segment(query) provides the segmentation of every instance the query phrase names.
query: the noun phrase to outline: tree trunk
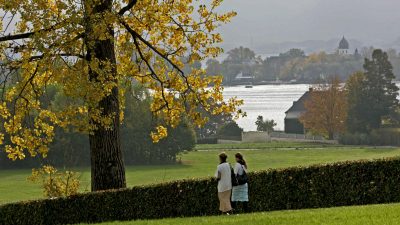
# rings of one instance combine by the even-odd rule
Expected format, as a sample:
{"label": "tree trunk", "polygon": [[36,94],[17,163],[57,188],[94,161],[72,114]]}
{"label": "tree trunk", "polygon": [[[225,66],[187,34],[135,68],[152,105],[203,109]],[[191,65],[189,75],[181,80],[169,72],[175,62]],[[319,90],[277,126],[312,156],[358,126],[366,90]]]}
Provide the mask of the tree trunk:
{"label": "tree trunk", "polygon": [[334,138],[334,132],[333,131],[329,131],[328,134],[328,138],[329,140],[333,140]]}
{"label": "tree trunk", "polygon": [[[126,187],[125,171],[122,154],[120,140],[120,127],[118,87],[114,87],[109,95],[103,98],[98,105],[89,108],[89,114],[95,110],[99,110],[103,116],[108,116],[112,115],[112,123],[110,128],[105,128],[95,120],[91,119],[90,123],[98,128],[89,135],[91,158],[91,190],[93,191],[122,188]],[[85,39],[87,50],[86,60],[90,61],[95,60],[101,62],[107,62],[114,66],[110,70],[112,82],[117,80],[116,63],[114,40],[113,38],[102,40],[95,35],[92,28],[99,23],[98,18],[94,19],[93,15],[101,16],[106,12],[111,12],[113,0],[86,0],[85,3],[86,12],[90,12],[85,17],[86,32],[87,36]],[[91,82],[102,82],[98,80],[99,74],[89,68],[89,78]],[[107,31],[110,36],[114,38],[114,33],[112,25],[110,24]],[[104,18],[99,22],[104,22],[106,18]]]}
{"label": "tree trunk", "polygon": [[91,185],[92,191],[123,188],[126,187],[125,171],[122,154],[120,140],[119,113],[118,89],[114,88],[111,95],[105,98],[100,102],[100,106],[104,115],[108,115],[111,113],[116,113],[113,119],[112,129],[107,129],[100,126],[94,121],[90,121],[99,127],[89,136],[91,157]]}

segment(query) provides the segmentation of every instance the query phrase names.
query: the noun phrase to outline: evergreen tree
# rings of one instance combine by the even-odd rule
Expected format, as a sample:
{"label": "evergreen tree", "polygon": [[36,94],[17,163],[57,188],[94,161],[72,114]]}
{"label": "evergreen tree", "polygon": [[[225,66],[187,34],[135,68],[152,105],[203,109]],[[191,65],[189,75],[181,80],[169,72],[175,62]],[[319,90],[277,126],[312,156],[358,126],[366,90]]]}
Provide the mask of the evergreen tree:
{"label": "evergreen tree", "polygon": [[367,132],[366,127],[366,120],[365,122],[363,116],[365,105],[363,94],[363,84],[365,77],[364,73],[361,71],[352,74],[349,78],[346,83],[347,100],[348,110],[348,115],[346,123],[347,129],[349,132],[354,133],[358,132],[365,133]]}
{"label": "evergreen tree", "polygon": [[373,129],[380,128],[384,117],[388,116],[394,112],[400,103],[397,98],[399,89],[394,82],[395,77],[393,73],[393,68],[388,58],[387,53],[379,49],[373,51],[371,59],[366,58],[364,65],[364,75],[361,81],[361,86],[358,90],[351,87],[348,88],[350,105],[349,114],[349,121],[352,121],[349,127],[351,132],[368,132]]}

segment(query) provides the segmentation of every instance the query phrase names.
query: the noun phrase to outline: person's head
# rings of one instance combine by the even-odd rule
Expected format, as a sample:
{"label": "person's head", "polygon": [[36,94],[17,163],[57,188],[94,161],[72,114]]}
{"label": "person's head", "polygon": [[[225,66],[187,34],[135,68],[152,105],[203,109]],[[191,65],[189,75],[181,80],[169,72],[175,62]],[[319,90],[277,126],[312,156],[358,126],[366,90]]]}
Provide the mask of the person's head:
{"label": "person's head", "polygon": [[236,162],[237,162],[247,167],[246,162],[244,159],[243,155],[240,153],[236,153],[235,156]]}
{"label": "person's head", "polygon": [[220,163],[225,163],[227,161],[227,157],[228,157],[226,153],[224,152],[223,152],[219,154],[219,157]]}

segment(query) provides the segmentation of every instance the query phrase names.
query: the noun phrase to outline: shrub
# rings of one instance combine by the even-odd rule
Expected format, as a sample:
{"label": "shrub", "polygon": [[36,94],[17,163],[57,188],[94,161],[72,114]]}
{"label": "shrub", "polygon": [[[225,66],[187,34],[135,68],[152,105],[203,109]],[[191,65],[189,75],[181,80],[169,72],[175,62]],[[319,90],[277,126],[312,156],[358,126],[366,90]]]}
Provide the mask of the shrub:
{"label": "shrub", "polygon": [[263,116],[259,115],[255,123],[257,127],[257,131],[261,131],[268,132],[270,133],[274,131],[274,127],[278,124],[272,119],[273,120],[267,120],[269,119],[264,120]]}
{"label": "shrub", "polygon": [[220,127],[217,132],[218,138],[223,137],[241,137],[243,129],[239,127],[237,123],[234,121],[227,123]]}
{"label": "shrub", "polygon": [[[110,191],[82,194],[64,198],[15,203],[0,206],[0,224],[54,224],[87,223],[117,220],[151,219],[171,217],[181,217],[211,215],[217,215],[218,203],[216,189],[216,179],[209,178],[205,179],[178,181],[162,184]],[[259,211],[312,208],[385,203],[400,202],[400,157],[386,160],[346,162],[302,168],[298,167],[285,169],[264,171],[249,173],[250,210],[254,212]]]}
{"label": "shrub", "polygon": [[396,128],[383,128],[381,129],[375,130],[371,132],[371,141],[376,145],[383,145],[400,146],[400,129]]}
{"label": "shrub", "polygon": [[62,172],[58,171],[53,166],[46,165],[41,168],[32,170],[32,175],[27,179],[34,183],[41,183],[44,192],[44,196],[51,198],[58,197],[64,197],[77,194],[80,186],[80,174],[75,172],[70,171],[66,171]]}
{"label": "shrub", "polygon": [[214,137],[209,137],[205,138],[197,139],[196,143],[199,144],[217,144],[218,142],[218,138]]}
{"label": "shrub", "polygon": [[363,133],[350,133],[346,132],[348,133],[342,134],[339,138],[339,142],[340,144],[349,145],[368,145],[373,144],[371,140],[371,138],[369,134]]}
{"label": "shrub", "polygon": [[391,146],[400,146],[400,138],[399,140],[400,133],[400,129],[396,128],[381,128],[383,129],[378,129],[372,130],[369,134],[361,133],[346,133],[340,136],[339,141],[341,144],[350,145],[379,145],[384,146],[382,145]]}

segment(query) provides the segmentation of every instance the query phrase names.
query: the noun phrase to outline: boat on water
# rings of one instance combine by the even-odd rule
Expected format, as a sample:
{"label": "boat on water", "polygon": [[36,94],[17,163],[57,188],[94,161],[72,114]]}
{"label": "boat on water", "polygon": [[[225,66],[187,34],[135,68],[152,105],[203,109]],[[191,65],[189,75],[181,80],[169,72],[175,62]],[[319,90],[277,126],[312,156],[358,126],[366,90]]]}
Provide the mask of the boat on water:
{"label": "boat on water", "polygon": [[245,85],[245,88],[253,88],[253,84],[251,83],[249,83]]}

